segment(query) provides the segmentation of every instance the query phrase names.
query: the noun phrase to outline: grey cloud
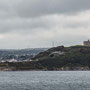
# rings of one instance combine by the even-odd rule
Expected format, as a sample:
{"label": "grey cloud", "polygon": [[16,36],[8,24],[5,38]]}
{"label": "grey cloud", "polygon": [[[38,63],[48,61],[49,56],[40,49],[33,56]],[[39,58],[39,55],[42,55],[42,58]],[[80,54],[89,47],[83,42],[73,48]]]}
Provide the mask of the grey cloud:
{"label": "grey cloud", "polygon": [[[26,33],[25,32],[31,33],[30,32],[34,31],[35,28],[37,30],[42,28],[43,30],[43,28],[46,29],[44,28],[48,29],[52,26],[53,22],[52,24],[49,19],[41,18],[29,19],[15,18],[13,19],[9,19],[1,20],[0,23],[0,33],[14,32],[12,31],[17,32],[19,32],[24,33],[22,32]],[[48,20],[48,24],[47,22]]]}
{"label": "grey cloud", "polygon": [[64,30],[64,31],[68,29],[68,28],[71,29],[75,30],[75,29],[79,28],[83,28],[87,29],[85,28],[89,27],[89,25],[90,21],[88,19],[87,21],[87,17],[84,21],[83,19],[78,20],[78,18],[74,19],[76,17],[78,17],[78,15],[76,16],[66,16],[68,17],[62,16],[57,15],[55,16],[39,17],[35,18],[16,18],[6,19],[0,20],[0,33],[4,33],[13,32],[23,34],[23,33],[28,34],[34,32],[36,32],[38,30],[39,33],[41,29],[43,32],[43,30],[52,31],[53,28],[58,27],[58,29],[59,29],[63,28]]}
{"label": "grey cloud", "polygon": [[68,28],[76,29],[77,28],[88,28],[89,24],[88,22],[73,22],[71,23],[63,24],[63,27],[67,29]]}
{"label": "grey cloud", "polygon": [[89,10],[90,8],[90,0],[22,0],[22,2],[17,5],[17,10],[16,10],[18,15],[21,17],[34,17],[46,15],[51,14],[57,14],[70,13],[81,12],[79,11]]}
{"label": "grey cloud", "polygon": [[11,15],[18,17],[16,16],[23,17],[34,17],[46,15],[53,14],[60,14],[73,13],[82,11],[87,10],[89,10],[90,8],[90,0],[0,0],[0,11],[2,11],[8,13],[9,13],[10,16],[13,16]]}
{"label": "grey cloud", "polygon": [[[32,42],[32,47],[36,47],[45,46],[51,45],[52,40],[56,41],[56,45],[66,44],[65,45],[77,44],[81,42],[82,44],[82,41],[89,38],[90,36],[88,32],[89,32],[90,28],[90,15],[89,17],[90,11],[88,11],[90,8],[90,0],[0,0],[0,41],[1,45],[0,48],[17,48],[17,47],[21,48],[21,44],[22,44],[22,48],[27,45],[28,41],[31,40]],[[8,43],[8,41],[11,41],[11,43]],[[83,12],[83,14],[79,13],[82,12]],[[87,11],[89,12],[84,12]],[[74,14],[75,13],[77,14]],[[74,15],[71,15],[72,14]],[[48,43],[45,43],[46,42]]]}

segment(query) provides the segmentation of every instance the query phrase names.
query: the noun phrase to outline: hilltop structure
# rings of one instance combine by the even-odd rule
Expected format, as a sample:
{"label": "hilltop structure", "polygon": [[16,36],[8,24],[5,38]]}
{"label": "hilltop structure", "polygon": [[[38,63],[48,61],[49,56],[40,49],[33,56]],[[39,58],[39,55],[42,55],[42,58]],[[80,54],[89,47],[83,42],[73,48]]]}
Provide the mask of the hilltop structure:
{"label": "hilltop structure", "polygon": [[85,41],[82,43],[86,46],[90,46],[90,40],[86,41]]}

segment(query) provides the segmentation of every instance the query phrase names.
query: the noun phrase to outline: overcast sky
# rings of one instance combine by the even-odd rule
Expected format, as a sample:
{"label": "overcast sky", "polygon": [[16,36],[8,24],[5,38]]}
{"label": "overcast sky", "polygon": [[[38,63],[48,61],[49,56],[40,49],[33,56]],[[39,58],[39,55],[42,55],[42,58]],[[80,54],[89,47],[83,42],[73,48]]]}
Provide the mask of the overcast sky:
{"label": "overcast sky", "polygon": [[0,48],[3,49],[18,49],[25,48],[50,47],[52,46],[52,40],[55,44],[55,46],[63,45],[68,46],[79,44],[82,44],[83,41],[89,39],[90,39],[90,0],[0,0]]}

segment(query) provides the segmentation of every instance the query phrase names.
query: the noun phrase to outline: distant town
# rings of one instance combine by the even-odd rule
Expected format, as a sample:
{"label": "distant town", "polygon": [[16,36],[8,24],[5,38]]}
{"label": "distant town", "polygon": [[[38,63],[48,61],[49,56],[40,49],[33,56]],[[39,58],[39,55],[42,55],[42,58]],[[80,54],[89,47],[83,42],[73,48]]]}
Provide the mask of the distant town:
{"label": "distant town", "polygon": [[0,61],[1,63],[8,62],[22,62],[33,61],[31,59],[35,57],[35,56],[41,52],[45,51],[46,50],[48,49],[46,48],[33,48],[29,49],[28,47],[28,49],[14,50],[0,50]]}

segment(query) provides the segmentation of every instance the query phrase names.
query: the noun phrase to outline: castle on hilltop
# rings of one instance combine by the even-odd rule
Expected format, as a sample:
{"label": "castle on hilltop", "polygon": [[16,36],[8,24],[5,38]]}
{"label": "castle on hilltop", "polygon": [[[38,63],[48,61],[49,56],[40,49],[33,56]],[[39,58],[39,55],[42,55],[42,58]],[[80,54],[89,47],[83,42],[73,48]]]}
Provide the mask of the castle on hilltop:
{"label": "castle on hilltop", "polygon": [[86,46],[90,46],[90,40],[86,41],[85,41],[82,43]]}

